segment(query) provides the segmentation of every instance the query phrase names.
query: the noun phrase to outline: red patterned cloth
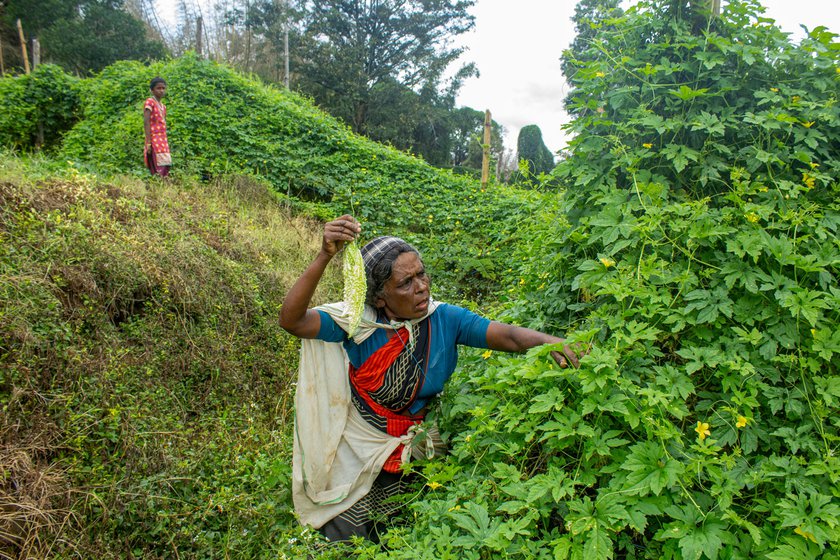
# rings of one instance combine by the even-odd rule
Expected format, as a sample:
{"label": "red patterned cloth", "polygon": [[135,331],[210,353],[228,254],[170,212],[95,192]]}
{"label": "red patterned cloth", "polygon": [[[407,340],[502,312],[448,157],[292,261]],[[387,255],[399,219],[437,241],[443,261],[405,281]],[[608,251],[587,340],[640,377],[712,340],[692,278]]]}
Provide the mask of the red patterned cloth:
{"label": "red patterned cloth", "polygon": [[[400,437],[406,435],[411,426],[422,423],[425,415],[421,413],[416,415],[395,412],[378,403],[371,397],[371,393],[377,392],[386,380],[386,373],[400,356],[404,352],[411,352],[410,348],[406,348],[409,338],[406,328],[400,328],[388,342],[372,355],[357,369],[350,365],[350,382],[356,393],[362,398],[369,409],[374,413],[385,420],[386,431],[390,436]],[[393,473],[400,472],[402,450],[404,446],[400,444],[386,461],[383,467],[383,471]],[[412,393],[411,402],[422,382],[422,378],[409,381],[413,387],[407,387]]]}
{"label": "red patterned cloth", "polygon": [[144,107],[144,111],[150,111],[151,146],[151,150],[144,150],[144,154],[146,165],[150,170],[154,174],[166,175],[171,164],[171,158],[170,149],[168,143],[166,125],[166,107],[152,96],[146,100]]}

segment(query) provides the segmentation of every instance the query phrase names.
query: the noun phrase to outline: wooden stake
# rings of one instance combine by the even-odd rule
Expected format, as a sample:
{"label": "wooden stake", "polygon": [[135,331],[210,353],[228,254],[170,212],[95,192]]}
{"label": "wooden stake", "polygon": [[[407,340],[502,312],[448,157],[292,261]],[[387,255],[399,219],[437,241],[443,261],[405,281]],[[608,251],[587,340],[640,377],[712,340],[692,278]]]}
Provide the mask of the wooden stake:
{"label": "wooden stake", "polygon": [[38,38],[32,38],[32,59],[33,57],[32,67],[33,71],[40,63],[40,44]]}
{"label": "wooden stake", "polygon": [[201,16],[198,16],[196,22],[196,52],[198,57],[202,59],[202,26],[203,22]]}
{"label": "wooden stake", "polygon": [[0,76],[5,76],[5,69],[3,55],[3,44],[1,38],[0,41]]}
{"label": "wooden stake", "polygon": [[489,164],[490,154],[491,132],[491,114],[489,110],[485,110],[483,151],[481,183],[482,190],[486,188],[489,180]]}
{"label": "wooden stake", "polygon": [[21,20],[17,18],[17,27],[19,34],[19,36],[24,64],[25,72],[26,74],[30,74],[30,68],[27,49],[22,26]]}

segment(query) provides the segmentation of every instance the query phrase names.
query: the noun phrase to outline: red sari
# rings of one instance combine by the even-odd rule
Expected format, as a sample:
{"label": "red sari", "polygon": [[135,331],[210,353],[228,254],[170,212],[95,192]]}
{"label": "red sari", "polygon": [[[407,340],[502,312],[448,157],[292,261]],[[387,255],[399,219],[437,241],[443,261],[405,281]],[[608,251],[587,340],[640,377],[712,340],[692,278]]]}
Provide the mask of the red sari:
{"label": "red sari", "polygon": [[153,175],[168,176],[170,168],[172,164],[170,151],[168,143],[166,127],[166,107],[155,98],[151,97],[146,100],[144,107],[144,111],[150,111],[151,146],[144,150],[144,155],[145,165]]}

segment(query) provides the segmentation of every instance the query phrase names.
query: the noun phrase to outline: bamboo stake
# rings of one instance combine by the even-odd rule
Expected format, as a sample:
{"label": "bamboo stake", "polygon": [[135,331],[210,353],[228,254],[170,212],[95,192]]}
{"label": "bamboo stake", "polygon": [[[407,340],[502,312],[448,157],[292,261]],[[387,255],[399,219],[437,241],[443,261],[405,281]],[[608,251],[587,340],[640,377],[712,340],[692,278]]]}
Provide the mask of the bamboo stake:
{"label": "bamboo stake", "polygon": [[17,27],[19,34],[20,41],[24,64],[25,72],[26,74],[30,74],[30,67],[28,58],[28,54],[21,21],[20,19],[17,19]]}
{"label": "bamboo stake", "polygon": [[489,163],[490,153],[491,131],[491,114],[489,110],[486,110],[485,113],[483,150],[482,165],[481,184],[482,190],[486,189],[489,179]]}
{"label": "bamboo stake", "polygon": [[3,44],[1,38],[0,41],[0,76],[5,76],[5,68],[3,56]]}

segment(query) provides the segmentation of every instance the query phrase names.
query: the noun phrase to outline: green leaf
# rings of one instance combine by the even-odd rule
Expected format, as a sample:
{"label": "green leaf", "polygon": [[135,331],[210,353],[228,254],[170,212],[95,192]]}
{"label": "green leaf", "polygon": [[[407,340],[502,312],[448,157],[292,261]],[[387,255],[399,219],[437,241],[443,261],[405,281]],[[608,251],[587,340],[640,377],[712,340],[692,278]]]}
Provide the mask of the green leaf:
{"label": "green leaf", "polygon": [[675,485],[684,471],[684,465],[667,455],[661,445],[656,442],[649,441],[639,443],[631,447],[631,451],[621,465],[621,469],[629,471],[624,486],[624,490],[627,494],[645,496],[651,493],[658,496],[664,489]]}

